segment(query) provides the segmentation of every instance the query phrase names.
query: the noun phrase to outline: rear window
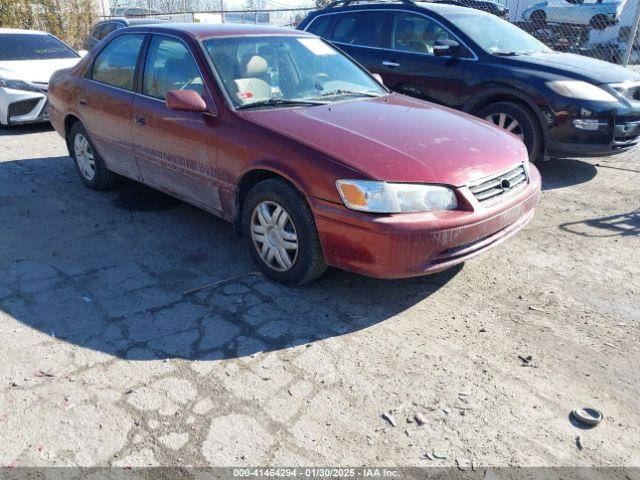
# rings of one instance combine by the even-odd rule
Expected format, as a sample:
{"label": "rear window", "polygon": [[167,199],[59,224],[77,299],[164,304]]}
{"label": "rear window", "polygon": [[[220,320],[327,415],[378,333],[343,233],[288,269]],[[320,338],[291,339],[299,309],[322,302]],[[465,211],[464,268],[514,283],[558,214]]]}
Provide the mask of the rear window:
{"label": "rear window", "polygon": [[326,15],[315,18],[311,23],[307,29],[307,31],[316,35],[324,38],[328,38],[330,34],[330,30],[331,22],[334,17]]}
{"label": "rear window", "polygon": [[39,60],[56,59],[79,58],[78,54],[59,40],[50,35],[30,34],[0,34],[0,61]]}
{"label": "rear window", "polygon": [[336,42],[353,45],[378,47],[382,46],[385,39],[384,28],[386,14],[382,12],[360,12],[341,15],[335,23],[332,40]]}

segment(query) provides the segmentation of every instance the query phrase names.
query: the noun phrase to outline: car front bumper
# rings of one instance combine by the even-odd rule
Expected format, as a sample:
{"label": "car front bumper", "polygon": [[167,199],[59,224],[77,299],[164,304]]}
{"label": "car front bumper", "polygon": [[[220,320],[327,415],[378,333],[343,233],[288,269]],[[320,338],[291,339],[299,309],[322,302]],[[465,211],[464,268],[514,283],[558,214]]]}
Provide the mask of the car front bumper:
{"label": "car front bumper", "polygon": [[311,204],[327,264],[376,278],[401,278],[424,275],[441,271],[461,263],[499,244],[522,229],[533,217],[541,186],[540,175],[535,167],[529,165],[529,180],[527,184],[485,205],[477,202],[467,188],[458,188],[458,193],[471,208],[463,210],[409,214],[375,215],[349,210],[342,206],[333,203],[317,200]]}
{"label": "car front bumper", "polygon": [[6,125],[15,125],[48,121],[47,106],[47,95],[46,90],[38,91],[32,91],[18,90],[0,87],[0,123]]}
{"label": "car front bumper", "polygon": [[[547,120],[548,135],[547,152],[551,157],[575,157],[606,156],[624,152],[640,143],[640,107],[621,104],[617,107],[612,108],[609,103],[602,106],[577,101],[572,104],[567,102],[552,109],[545,110],[544,115]],[[593,122],[590,127],[586,127],[586,122]]]}

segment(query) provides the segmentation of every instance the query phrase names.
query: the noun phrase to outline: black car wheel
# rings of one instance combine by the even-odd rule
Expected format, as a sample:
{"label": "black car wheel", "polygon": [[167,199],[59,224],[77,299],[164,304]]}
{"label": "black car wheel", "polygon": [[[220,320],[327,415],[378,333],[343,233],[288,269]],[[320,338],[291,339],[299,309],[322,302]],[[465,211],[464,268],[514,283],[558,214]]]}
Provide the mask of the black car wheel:
{"label": "black car wheel", "polygon": [[522,139],[527,148],[530,160],[534,162],[540,161],[543,156],[543,141],[541,129],[534,113],[525,105],[515,102],[498,102],[486,106],[477,112],[477,116],[490,122],[497,126],[506,130]]}
{"label": "black car wheel", "polygon": [[537,28],[541,27],[546,25],[546,14],[547,13],[542,10],[537,10],[533,12],[532,13],[530,17],[531,20]]}
{"label": "black car wheel", "polygon": [[598,30],[602,30],[608,27],[609,25],[609,21],[605,15],[595,15],[590,21],[590,26],[594,29]]}
{"label": "black car wheel", "polygon": [[307,283],[322,275],[327,268],[312,213],[305,199],[292,185],[281,179],[268,179],[257,184],[248,194],[243,204],[242,213],[242,230],[255,263],[266,276],[278,282],[292,286]]}
{"label": "black car wheel", "polygon": [[77,170],[83,182],[90,188],[96,190],[105,190],[111,188],[117,184],[118,178],[117,174],[108,170],[103,160],[98,153],[93,144],[86,130],[81,122],[77,121],[72,127],[69,132],[67,141],[70,154],[73,159]]}

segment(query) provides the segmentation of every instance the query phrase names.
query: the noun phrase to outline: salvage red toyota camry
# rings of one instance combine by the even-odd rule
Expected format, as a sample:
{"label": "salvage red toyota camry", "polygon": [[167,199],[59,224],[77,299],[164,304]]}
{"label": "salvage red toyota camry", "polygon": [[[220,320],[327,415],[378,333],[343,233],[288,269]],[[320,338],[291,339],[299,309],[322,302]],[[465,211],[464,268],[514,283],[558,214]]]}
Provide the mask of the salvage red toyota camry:
{"label": "salvage red toyota camry", "polygon": [[375,277],[394,278],[422,275],[452,267],[516,234],[532,218],[540,189],[540,175],[528,161],[526,148],[518,138],[483,121],[452,110],[390,92],[375,77],[321,39],[303,32],[269,27],[193,24],[165,24],[118,30],[108,37],[75,67],[55,73],[49,85],[51,123],[65,139],[80,176],[88,187],[99,190],[114,186],[119,175],[135,179],[229,220],[244,237],[257,264],[268,277],[289,285],[303,284],[321,275],[328,265]]}

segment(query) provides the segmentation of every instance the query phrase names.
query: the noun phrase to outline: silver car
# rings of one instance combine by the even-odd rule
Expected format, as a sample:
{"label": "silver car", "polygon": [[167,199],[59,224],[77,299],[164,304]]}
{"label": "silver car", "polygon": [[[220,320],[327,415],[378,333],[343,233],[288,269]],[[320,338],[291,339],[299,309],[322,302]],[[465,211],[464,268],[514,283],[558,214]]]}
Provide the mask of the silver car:
{"label": "silver car", "polygon": [[617,1],[612,1],[608,2],[601,0],[548,0],[533,5],[523,12],[523,20],[533,22],[537,24],[545,24],[546,22],[566,24],[586,26],[596,29],[603,29],[618,23],[620,19],[620,13],[624,3]]}

